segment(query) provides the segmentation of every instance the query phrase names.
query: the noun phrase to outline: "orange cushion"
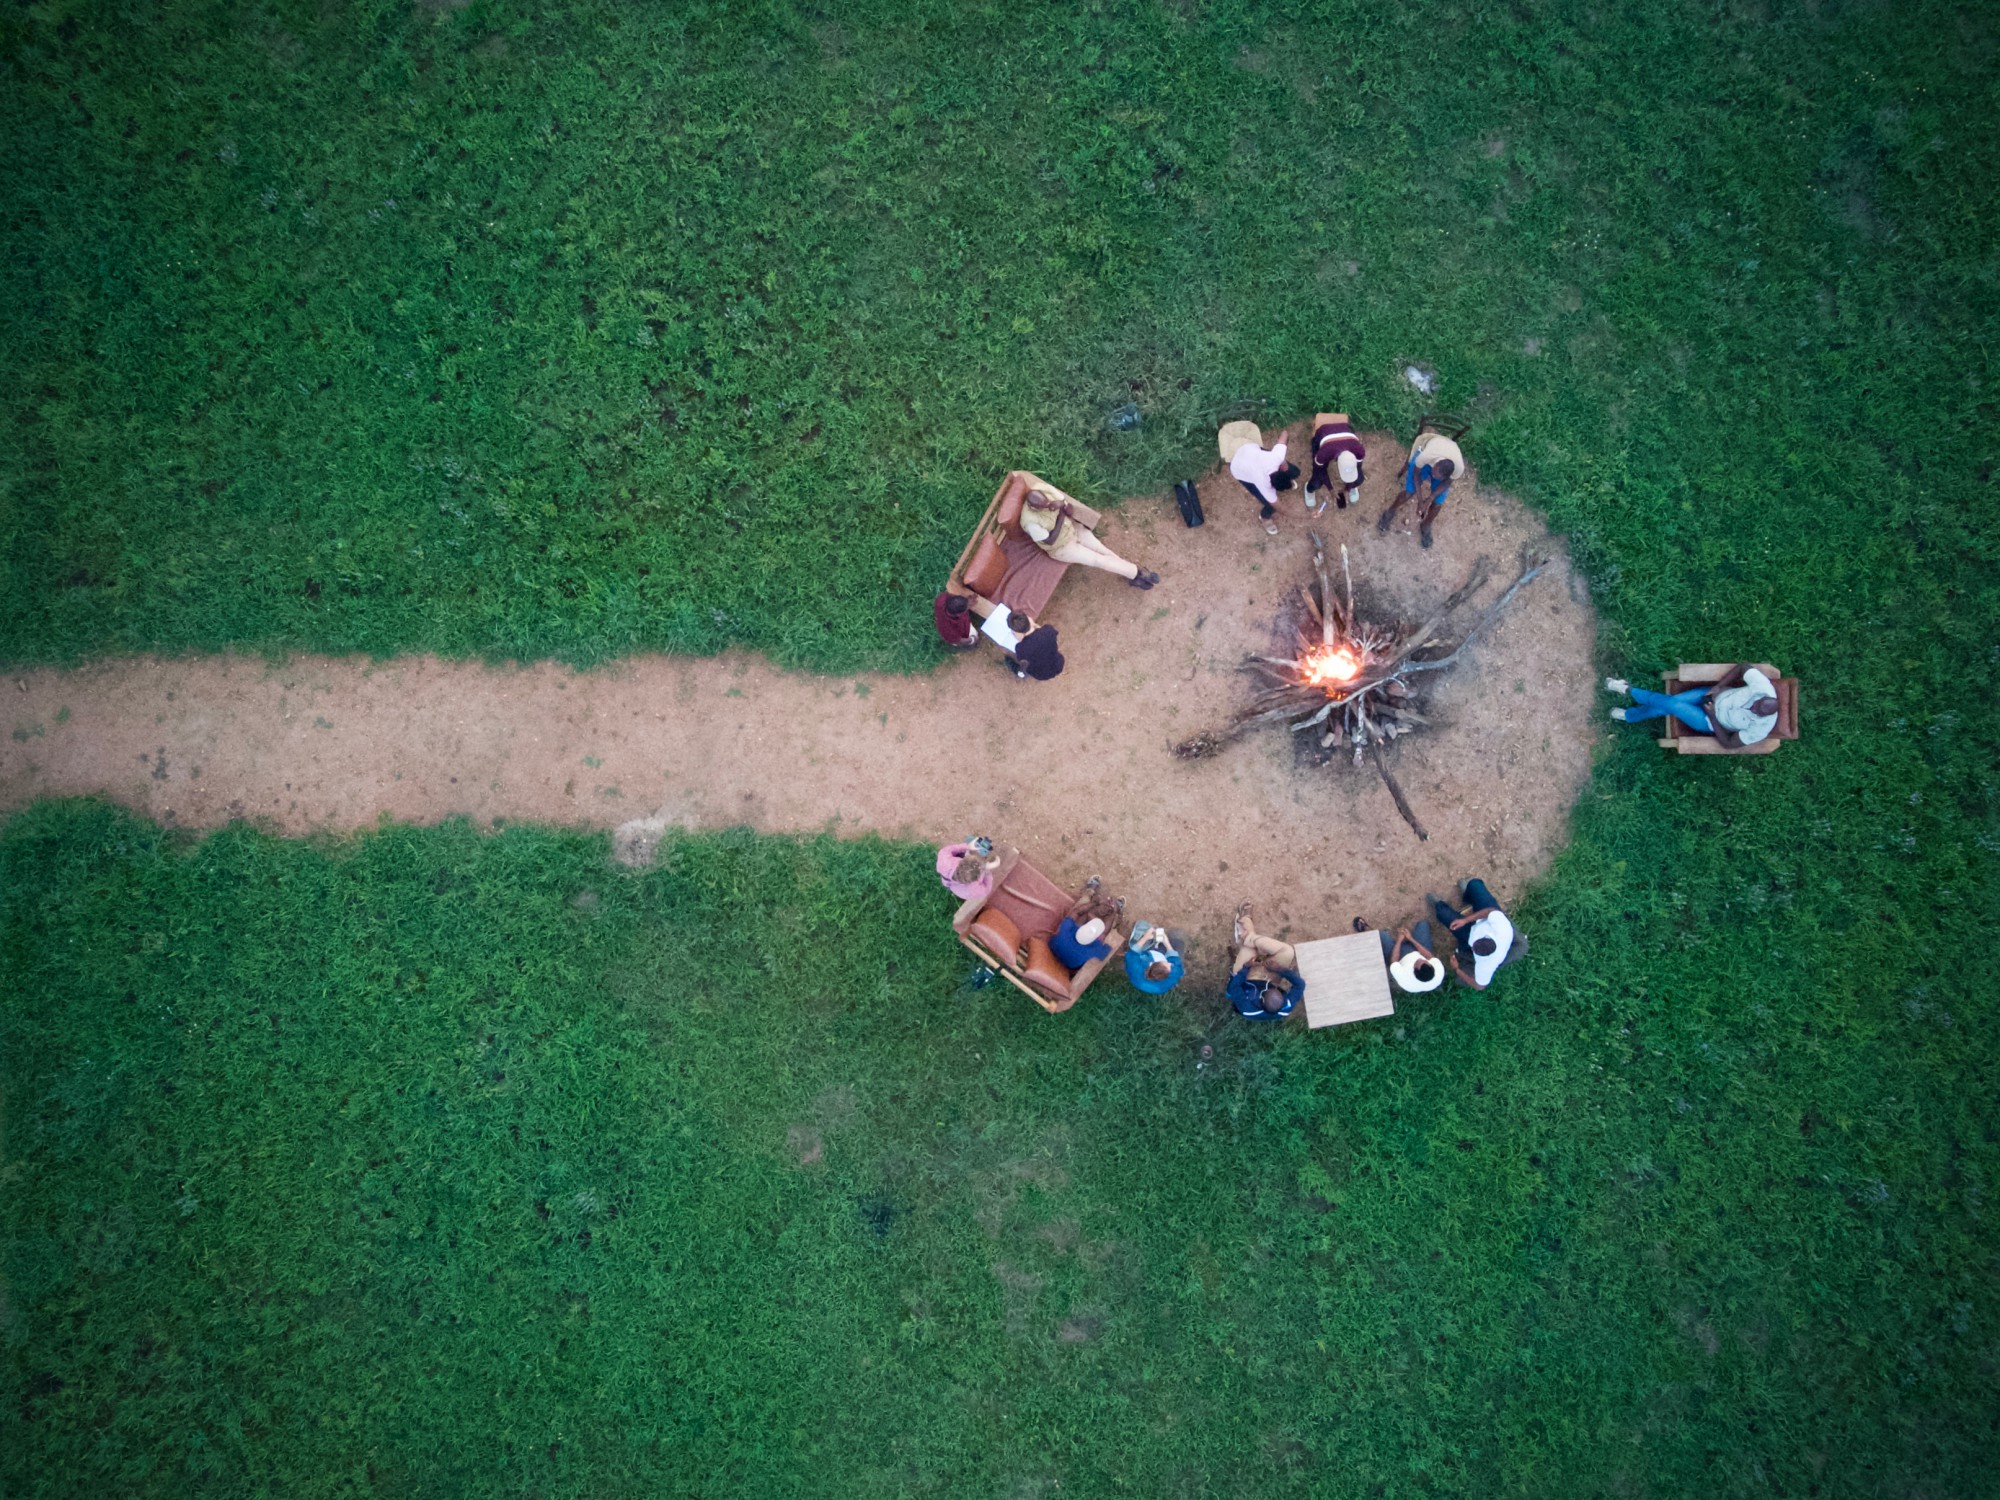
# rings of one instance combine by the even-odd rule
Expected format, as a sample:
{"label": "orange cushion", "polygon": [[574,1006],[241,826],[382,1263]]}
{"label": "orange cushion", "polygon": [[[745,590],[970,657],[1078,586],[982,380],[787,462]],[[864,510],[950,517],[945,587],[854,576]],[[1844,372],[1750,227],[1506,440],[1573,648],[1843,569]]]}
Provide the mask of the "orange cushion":
{"label": "orange cushion", "polygon": [[1008,572],[1008,558],[1004,548],[990,532],[982,538],[962,576],[965,586],[971,591],[989,599],[997,599]]}
{"label": "orange cushion", "polygon": [[1021,944],[1020,932],[1014,921],[1003,912],[988,907],[977,914],[968,929],[968,935],[983,948],[1009,965],[1015,964],[1018,960]]}
{"label": "orange cushion", "polygon": [[1068,998],[1072,979],[1071,972],[1055,956],[1046,939],[1038,937],[1028,939],[1026,963],[1023,967],[1024,978],[1055,998]]}
{"label": "orange cushion", "polygon": [[994,518],[998,525],[1010,531],[1017,530],[1028,487],[1026,480],[1011,476],[1003,487]]}

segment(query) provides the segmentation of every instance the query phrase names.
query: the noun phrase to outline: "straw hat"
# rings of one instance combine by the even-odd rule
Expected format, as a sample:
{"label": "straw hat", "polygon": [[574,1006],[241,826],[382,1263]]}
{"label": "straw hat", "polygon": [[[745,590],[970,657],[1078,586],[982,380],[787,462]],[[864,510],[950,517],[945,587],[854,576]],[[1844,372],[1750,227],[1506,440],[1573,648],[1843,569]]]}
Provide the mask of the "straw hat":
{"label": "straw hat", "polygon": [[1239,449],[1247,445],[1263,447],[1261,431],[1255,423],[1245,420],[1229,422],[1218,430],[1218,446],[1221,457],[1225,463],[1232,460]]}

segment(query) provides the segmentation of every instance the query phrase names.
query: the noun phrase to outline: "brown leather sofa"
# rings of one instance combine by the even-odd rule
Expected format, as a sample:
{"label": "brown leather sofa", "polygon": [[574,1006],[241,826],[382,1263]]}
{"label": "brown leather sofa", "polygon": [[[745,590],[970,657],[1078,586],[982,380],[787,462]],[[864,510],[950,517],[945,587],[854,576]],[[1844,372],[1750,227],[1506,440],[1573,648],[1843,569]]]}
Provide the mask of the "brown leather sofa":
{"label": "brown leather sofa", "polygon": [[1093,531],[1102,524],[1102,515],[1027,471],[1009,471],[953,569],[946,587],[951,592],[971,595],[994,605],[1039,617],[1069,565],[1052,558],[1021,530],[1020,519],[1026,494],[1031,486],[1069,501],[1074,519]]}
{"label": "brown leather sofa", "polygon": [[1069,894],[1010,847],[1004,850],[988,894],[967,899],[953,918],[953,928],[961,943],[1050,1013],[1059,1013],[1073,1006],[1101,970],[1122,949],[1126,936],[1114,927],[1105,933],[1112,952],[1071,972],[1051,952],[1048,941],[1077,897]]}

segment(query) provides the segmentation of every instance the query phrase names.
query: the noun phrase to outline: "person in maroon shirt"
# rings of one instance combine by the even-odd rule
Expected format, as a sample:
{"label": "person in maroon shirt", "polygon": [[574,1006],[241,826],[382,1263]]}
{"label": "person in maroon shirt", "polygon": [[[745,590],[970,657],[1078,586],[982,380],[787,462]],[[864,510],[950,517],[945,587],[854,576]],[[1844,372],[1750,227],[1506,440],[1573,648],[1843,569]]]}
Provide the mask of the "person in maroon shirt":
{"label": "person in maroon shirt", "polygon": [[934,602],[934,624],[940,638],[945,645],[957,650],[968,649],[977,643],[978,629],[970,610],[970,600],[965,596],[944,591],[938,594]]}

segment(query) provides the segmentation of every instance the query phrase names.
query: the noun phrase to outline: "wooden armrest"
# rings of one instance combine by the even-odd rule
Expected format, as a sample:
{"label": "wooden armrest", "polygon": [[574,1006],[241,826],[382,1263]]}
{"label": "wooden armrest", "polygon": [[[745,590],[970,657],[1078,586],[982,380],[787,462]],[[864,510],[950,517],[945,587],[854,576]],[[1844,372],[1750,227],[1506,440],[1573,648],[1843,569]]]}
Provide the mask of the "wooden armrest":
{"label": "wooden armrest", "polygon": [[1072,517],[1080,524],[1094,532],[1102,525],[1104,517],[1101,512],[1078,501],[1071,500]]}

